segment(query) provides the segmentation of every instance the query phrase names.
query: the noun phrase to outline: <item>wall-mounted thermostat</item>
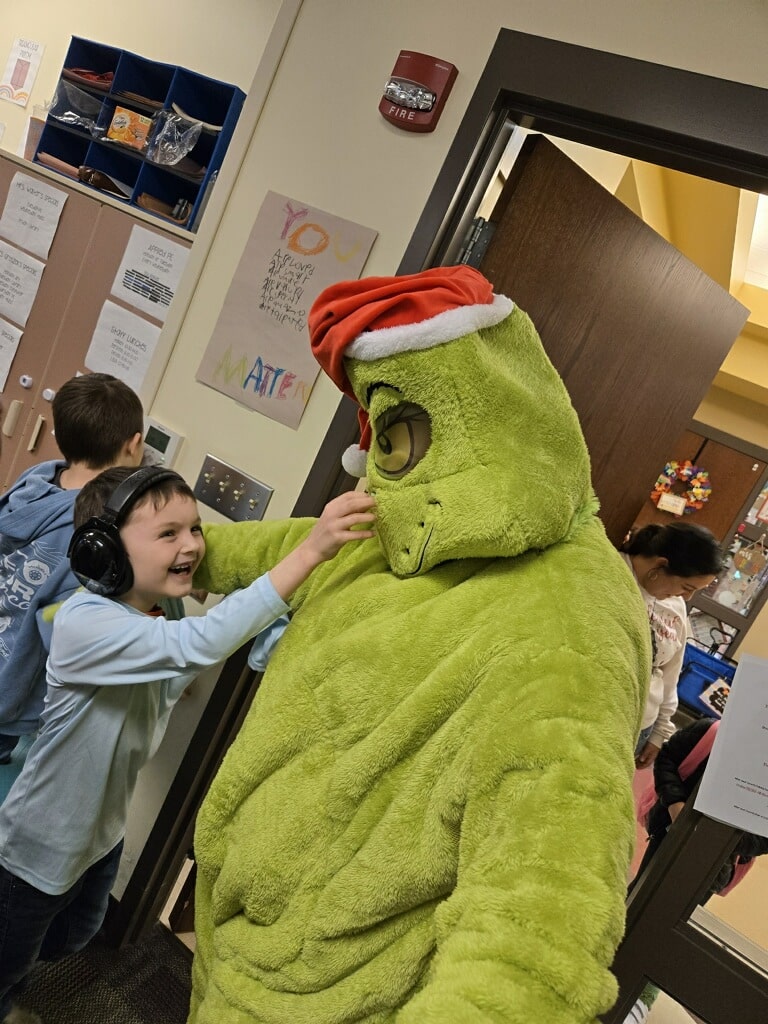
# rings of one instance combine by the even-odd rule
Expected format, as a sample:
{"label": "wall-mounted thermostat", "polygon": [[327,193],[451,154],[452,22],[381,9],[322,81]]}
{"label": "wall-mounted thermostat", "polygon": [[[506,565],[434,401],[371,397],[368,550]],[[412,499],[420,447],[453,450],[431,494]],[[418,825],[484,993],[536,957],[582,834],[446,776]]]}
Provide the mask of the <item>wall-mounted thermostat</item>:
{"label": "wall-mounted thermostat", "polygon": [[144,464],[157,465],[169,468],[173,466],[180,447],[184,439],[183,436],[171,430],[166,426],[151,418],[145,416],[144,447],[145,445]]}

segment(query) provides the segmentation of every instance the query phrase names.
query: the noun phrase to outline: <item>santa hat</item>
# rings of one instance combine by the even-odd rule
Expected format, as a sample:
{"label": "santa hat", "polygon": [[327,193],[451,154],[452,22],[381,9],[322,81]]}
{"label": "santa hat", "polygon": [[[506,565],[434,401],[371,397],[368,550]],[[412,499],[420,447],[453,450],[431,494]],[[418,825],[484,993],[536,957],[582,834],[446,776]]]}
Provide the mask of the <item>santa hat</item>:
{"label": "santa hat", "polygon": [[[322,291],[311,307],[308,320],[312,352],[324,371],[345,394],[357,401],[344,365],[345,358],[372,361],[401,352],[421,350],[437,346],[499,323],[509,315],[515,306],[509,298],[494,294],[490,282],[476,270],[465,265],[433,268],[416,274],[396,277],[375,277],[339,282]],[[348,448],[341,460],[350,475],[363,476],[372,433],[367,413],[360,407],[358,414],[361,432],[360,445]]]}

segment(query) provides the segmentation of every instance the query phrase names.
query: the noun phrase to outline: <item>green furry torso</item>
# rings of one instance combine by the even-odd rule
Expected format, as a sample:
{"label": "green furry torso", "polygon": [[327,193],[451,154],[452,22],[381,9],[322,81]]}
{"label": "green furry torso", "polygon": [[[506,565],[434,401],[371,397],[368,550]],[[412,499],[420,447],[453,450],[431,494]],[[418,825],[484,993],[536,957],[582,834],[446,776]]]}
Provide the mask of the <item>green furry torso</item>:
{"label": "green furry torso", "polygon": [[[340,1021],[475,1021],[459,994],[483,969],[483,943],[470,955],[463,947],[475,931],[493,934],[522,973],[538,946],[538,1000],[534,1008],[524,987],[488,977],[489,1018],[513,1022],[590,1020],[609,1006],[616,992],[607,968],[621,933],[624,878],[634,828],[630,795],[632,752],[647,676],[647,622],[638,592],[595,518],[591,517],[570,541],[517,558],[456,560],[406,580],[393,577],[374,540],[349,548],[316,572],[298,597],[294,621],[278,647],[252,709],[212,787],[200,817],[195,844],[200,873],[196,973],[195,1024],[323,1024]],[[261,525],[261,533],[209,527],[210,566],[206,585],[224,591],[260,570],[307,531],[300,523]],[[581,905],[579,939],[564,930],[558,905]],[[567,967],[575,946],[592,950],[575,974]],[[552,888],[547,911],[535,897],[541,887]],[[594,651],[613,651],[601,664]]]}

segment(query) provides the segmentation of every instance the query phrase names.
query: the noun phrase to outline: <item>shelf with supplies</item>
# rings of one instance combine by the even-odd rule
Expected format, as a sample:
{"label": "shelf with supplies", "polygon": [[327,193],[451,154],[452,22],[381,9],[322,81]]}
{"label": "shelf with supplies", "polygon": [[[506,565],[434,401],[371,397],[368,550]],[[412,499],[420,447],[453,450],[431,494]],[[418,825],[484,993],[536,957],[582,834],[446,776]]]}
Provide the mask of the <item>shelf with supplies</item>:
{"label": "shelf with supplies", "polygon": [[239,88],[178,66],[157,62],[124,50],[77,37],[72,37],[58,84],[32,160],[37,163],[187,230],[197,230],[246,96]]}

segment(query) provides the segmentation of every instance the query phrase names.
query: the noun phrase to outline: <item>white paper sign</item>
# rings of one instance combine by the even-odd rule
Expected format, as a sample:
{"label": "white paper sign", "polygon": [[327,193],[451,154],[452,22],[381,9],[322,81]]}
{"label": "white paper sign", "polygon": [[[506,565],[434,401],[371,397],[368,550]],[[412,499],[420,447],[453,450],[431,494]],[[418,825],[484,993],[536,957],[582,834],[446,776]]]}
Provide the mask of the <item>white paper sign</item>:
{"label": "white paper sign", "polygon": [[112,286],[111,294],[163,322],[182,275],[189,253],[189,248],[141,227],[134,225],[121,263]]}
{"label": "white paper sign", "polygon": [[686,501],[684,497],[675,495],[670,493],[662,493],[659,497],[657,507],[661,510],[665,510],[671,512],[676,515],[680,516],[684,514],[686,506]]}
{"label": "white paper sign", "polygon": [[37,74],[44,50],[43,44],[24,38],[17,38],[11,49],[0,86],[0,99],[4,99],[22,106],[26,107]]}
{"label": "white paper sign", "polygon": [[29,175],[19,172],[12,179],[0,223],[0,236],[46,260],[67,198],[67,193]]}
{"label": "white paper sign", "polygon": [[768,837],[768,659],[745,655],[740,658],[717,734],[694,805],[697,810],[711,818],[755,834]]}
{"label": "white paper sign", "polygon": [[35,299],[45,265],[44,263],[26,254],[19,249],[0,240],[0,315],[24,327]]}
{"label": "white paper sign", "polygon": [[137,392],[141,389],[147,369],[155,349],[161,328],[111,302],[105,301],[85,359],[86,368],[94,372],[109,373],[121,379]]}
{"label": "white paper sign", "polygon": [[0,393],[5,389],[9,372],[23,332],[18,328],[4,320],[0,319]]}

